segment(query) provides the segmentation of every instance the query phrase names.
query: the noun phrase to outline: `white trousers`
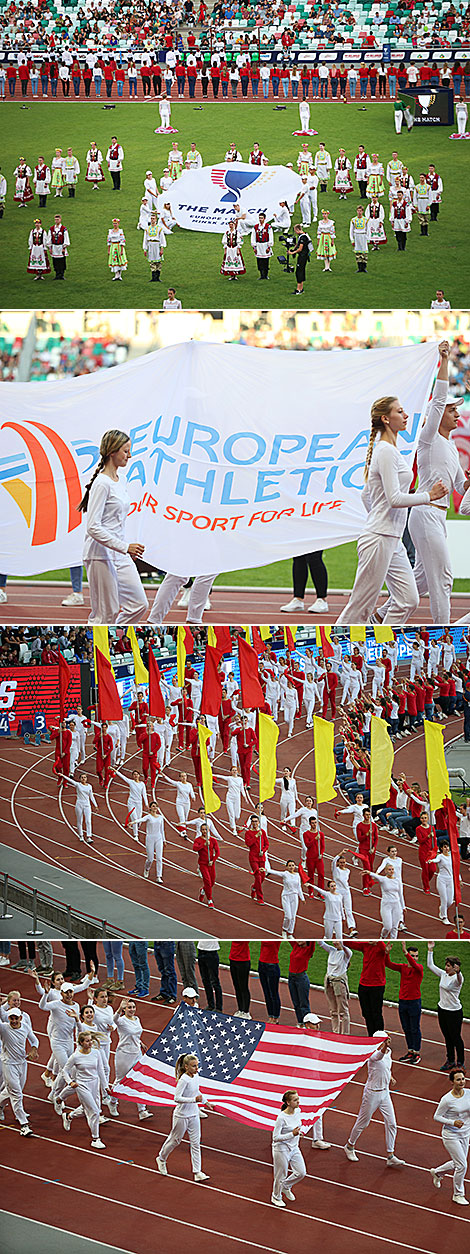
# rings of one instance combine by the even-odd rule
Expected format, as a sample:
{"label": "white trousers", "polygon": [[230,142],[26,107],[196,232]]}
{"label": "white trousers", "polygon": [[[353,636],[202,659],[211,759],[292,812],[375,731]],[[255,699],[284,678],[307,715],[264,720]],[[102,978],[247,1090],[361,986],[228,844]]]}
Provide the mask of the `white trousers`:
{"label": "white trousers", "polygon": [[450,553],[447,539],[446,516],[444,511],[432,506],[423,506],[410,510],[409,531],[416,549],[417,557],[414,569],[414,575],[420,597],[428,591],[431,614],[434,624],[445,624],[451,622],[451,597],[453,582],[453,576]]}
{"label": "white trousers", "polygon": [[24,1125],[29,1121],[23,1106],[23,1091],[26,1083],[27,1073],[27,1061],[16,1063],[12,1061],[3,1060],[3,1086],[0,1092],[0,1108],[6,1105],[7,1101],[10,1101],[15,1117],[20,1125]]}
{"label": "white trousers", "polygon": [[292,702],[286,702],[284,706],[284,710],[285,720],[287,724],[288,728],[288,735],[292,734],[293,730],[295,715],[297,711],[297,706]]}
{"label": "white trousers", "polygon": [[190,811],[190,799],[179,799],[176,803],[177,814],[180,826],[185,827]]}
{"label": "white trousers", "polygon": [[384,1120],[386,1149],[388,1153],[392,1153],[395,1146],[397,1127],[394,1109],[388,1089],[382,1090],[368,1090],[366,1085],[359,1112],[351,1133],[348,1139],[350,1144],[354,1146],[362,1133],[371,1121],[376,1110],[380,1110]]}
{"label": "white trousers", "polygon": [[466,117],[462,114],[457,114],[457,119],[458,133],[460,137],[466,134]]}
{"label": "white trousers", "polygon": [[163,842],[161,836],[155,836],[151,837],[147,836],[146,841],[146,859],[145,870],[149,871],[154,860],[156,861],[156,871],[157,879],[161,879],[163,866]]}
{"label": "white trousers", "polygon": [[342,918],[337,915],[332,913],[326,905],[324,916],[324,925],[325,939],[330,941],[334,937],[338,940],[343,940]]}
{"label": "white trousers", "polygon": [[352,896],[349,887],[337,883],[337,892],[341,897],[344,909],[347,924],[350,929],[354,929],[356,925],[352,907]]}
{"label": "white trousers", "polygon": [[130,555],[116,552],[111,560],[93,559],[85,562],[90,592],[91,612],[88,620],[90,624],[123,624],[127,625],[140,622],[145,618],[148,610],[148,601],[135,564]]}
{"label": "white trousers", "polygon": [[92,823],[91,806],[89,803],[77,801],[75,806],[75,810],[77,826],[77,831],[79,838],[83,838],[83,823],[85,826],[85,830],[87,839],[91,838],[92,832]]}
{"label": "white trousers", "polygon": [[236,821],[240,818],[241,810],[241,800],[240,793],[238,796],[228,795],[227,793],[226,802],[226,807],[230,826],[232,831],[235,832],[236,828]]}
{"label": "white trousers", "polygon": [[[421,676],[422,672],[422,667],[420,662],[411,660],[410,667],[410,680],[412,683],[416,675]],[[416,565],[415,570],[416,572]]]}
{"label": "white trousers", "polygon": [[119,726],[119,754],[121,762],[124,762],[126,753],[127,747],[128,736],[127,727],[123,726]]}
{"label": "white trousers", "polygon": [[142,800],[140,797],[133,806],[130,794],[127,799],[127,812],[130,813],[129,823],[132,828],[134,837],[138,837],[138,823],[142,817],[143,808],[142,805]]}
{"label": "white trousers", "polygon": [[419,597],[412,569],[402,540],[395,537],[367,533],[358,538],[358,564],[354,586],[348,603],[337,620],[337,624],[367,623],[373,614],[385,580],[391,596],[390,603],[383,621],[385,623],[404,624],[419,604]]}
{"label": "white trousers", "polygon": [[297,894],[288,893],[283,890],[281,894],[281,903],[284,913],[282,928],[288,935],[293,935],[295,926],[299,900]]}
{"label": "white trousers", "polygon": [[288,818],[293,825],[296,805],[294,794],[282,788],[280,801],[281,821],[284,824]]}
{"label": "white trousers", "polygon": [[440,916],[443,918],[448,918],[448,912],[454,901],[454,891],[452,879],[446,875],[442,876],[439,872],[436,878],[436,886],[440,900]]}
{"label": "white trousers", "polygon": [[191,1162],[193,1173],[201,1172],[200,1125],[200,1118],[199,1114],[188,1117],[182,1117],[175,1111],[173,1115],[172,1128],[158,1155],[165,1163],[173,1150],[179,1146],[187,1132],[190,1145]]}
{"label": "white trousers", "polygon": [[278,698],[272,697],[267,698],[271,707],[271,715],[274,721],[277,721],[278,717]]}
{"label": "white trousers", "polygon": [[381,917],[383,926],[381,936],[385,939],[396,939],[398,934],[398,925],[402,918],[403,914],[402,906],[399,900],[389,900],[382,898],[380,909]]}
{"label": "white trousers", "polygon": [[311,726],[313,721],[313,717],[315,706],[315,696],[313,695],[307,699],[309,700],[304,700],[305,709],[306,713],[306,722],[307,726]]}
{"label": "white trousers", "polygon": [[79,744],[80,756],[79,758],[80,762],[84,762],[86,755],[86,732],[84,728],[80,724],[79,737]]}
{"label": "white trousers", "polygon": [[83,1113],[85,1114],[93,1141],[99,1139],[99,1118],[101,1111],[101,1105],[99,1080],[88,1088],[79,1083],[76,1089],[68,1086],[64,1089],[61,1096],[61,1100],[64,1100],[75,1093],[80,1104],[77,1109],[68,1112],[70,1118],[78,1117]]}
{"label": "white trousers", "polygon": [[299,107],[300,123],[302,131],[308,131],[310,126],[310,105],[306,102],[299,102]]}
{"label": "white trousers", "polygon": [[54,1059],[57,1065],[57,1074],[52,1088],[51,1093],[55,1099],[60,1098],[61,1091],[65,1088],[66,1082],[63,1077],[62,1072],[63,1068],[74,1049],[74,1043],[73,1038],[68,1042],[51,1038],[51,1046],[53,1053]]}
{"label": "white trousers", "polygon": [[[136,1051],[132,1049],[120,1049],[118,1045],[115,1054],[115,1081],[119,1083],[132,1068],[141,1056],[140,1051]],[[147,1109],[146,1105],[141,1103],[137,1103],[137,1109],[139,1113]]]}
{"label": "white trousers", "polygon": [[78,761],[80,746],[78,740],[72,742],[70,753],[70,775],[73,777],[75,773],[76,766]]}
{"label": "white trousers", "polygon": [[[187,581],[189,576],[182,577],[167,573],[156,594],[149,616],[148,621],[161,626],[178,593]],[[187,613],[187,621],[194,623],[201,623],[206,602],[217,574],[210,575],[201,575],[196,577],[190,591]]]}
{"label": "white trousers", "polygon": [[298,1147],[290,1148],[286,1144],[278,1143],[273,1146],[273,1165],[274,1169],[273,1196],[279,1199],[285,1191],[290,1189],[306,1176],[306,1166],[302,1155]]}
{"label": "white trousers", "polygon": [[230,743],[230,752],[231,762],[232,766],[236,766],[239,764],[238,753],[238,746],[236,736],[232,736]]}
{"label": "white trousers", "polygon": [[438,1175],[442,1175],[453,1172],[453,1184],[454,1194],[464,1195],[464,1186],[469,1148],[469,1134],[463,1135],[457,1135],[446,1129],[442,1133],[442,1138],[444,1145],[450,1156],[450,1160],[435,1169]]}
{"label": "white trousers", "polygon": [[301,210],[301,214],[302,224],[307,226],[311,224],[311,204],[309,195],[305,195],[305,198],[302,198],[300,205]]}
{"label": "white trousers", "polygon": [[317,221],[318,211],[318,199],[317,188],[310,189],[310,200],[312,209],[313,221]]}
{"label": "white trousers", "polygon": [[401,132],[403,120],[403,112],[395,109],[394,114],[395,129],[397,134],[400,134]]}

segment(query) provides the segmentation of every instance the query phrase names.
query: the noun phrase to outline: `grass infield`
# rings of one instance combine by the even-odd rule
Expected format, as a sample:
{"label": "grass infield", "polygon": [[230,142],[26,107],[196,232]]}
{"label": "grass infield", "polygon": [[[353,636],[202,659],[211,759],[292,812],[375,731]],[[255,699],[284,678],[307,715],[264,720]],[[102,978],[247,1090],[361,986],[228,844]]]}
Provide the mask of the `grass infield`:
{"label": "grass infield", "polygon": [[[468,307],[470,260],[467,202],[470,161],[470,144],[450,141],[447,127],[419,128],[396,137],[391,103],[311,104],[311,124],[320,134],[310,137],[313,153],[323,139],[334,161],[342,144],[352,162],[362,141],[369,153],[377,151],[385,167],[395,147],[416,181],[432,160],[443,180],[444,194],[438,222],[429,224],[429,237],[422,237],[415,217],[405,253],[399,253],[388,220],[388,194],[384,199],[388,243],[369,255],[367,275],[357,273],[348,227],[358,203],[357,187],[345,203],[330,190],[319,197],[319,206],[329,208],[336,222],[338,259],[326,275],[313,255],[309,263],[304,295],[294,299],[294,276],[285,275],[274,256],[268,281],[260,290],[256,263],[248,237],[243,252],[247,273],[235,284],[220,275],[222,249],[219,235],[176,230],[168,238],[161,283],[150,286],[150,270],[142,249],[142,233],[136,230],[145,171],[150,167],[158,179],[166,166],[172,137],[153,134],[159,122],[157,103],[123,102],[110,111],[101,103],[13,101],[3,113],[2,168],[8,182],[6,207],[0,230],[3,248],[2,298],[3,308],[45,307],[146,308],[153,301],[160,309],[168,286],[174,286],[184,308],[259,307],[261,290],[265,308],[428,308],[437,288],[441,286],[454,309]],[[172,120],[184,156],[194,139],[205,164],[222,161],[233,138],[246,161],[256,139],[272,163],[296,162],[301,140],[292,133],[299,125],[298,105],[291,103],[277,113],[272,103],[172,103]],[[50,164],[56,145],[64,150],[71,145],[82,169],[75,199],[49,197],[46,210],[39,211],[37,197],[24,210],[14,203],[13,171],[21,154],[33,170],[40,154]],[[42,216],[44,227],[51,227],[55,210],[60,209],[72,239],[65,283],[60,287],[50,276],[39,285],[27,272],[27,239],[35,216]],[[97,192],[85,182],[87,149],[94,138],[105,157],[111,135],[116,132],[125,152],[121,192],[113,193],[110,175]],[[122,283],[113,283],[107,263],[106,235],[113,216],[119,216],[126,235],[129,266]],[[309,229],[316,244],[316,226]],[[284,249],[275,243],[275,255]],[[298,208],[293,221],[301,221]]]}

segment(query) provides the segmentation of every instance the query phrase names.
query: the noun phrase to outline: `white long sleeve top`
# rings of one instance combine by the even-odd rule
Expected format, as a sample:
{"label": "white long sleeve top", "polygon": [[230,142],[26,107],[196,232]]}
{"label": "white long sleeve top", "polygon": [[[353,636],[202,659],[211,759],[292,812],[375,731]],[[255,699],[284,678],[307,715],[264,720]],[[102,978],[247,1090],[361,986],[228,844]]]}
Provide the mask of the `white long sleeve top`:
{"label": "white long sleeve top", "polygon": [[23,1019],[21,1024],[18,1029],[13,1029],[8,1022],[4,1022],[0,1021],[0,1038],[2,1049],[2,1058],[4,1062],[23,1063],[25,1059],[27,1042],[32,1047],[39,1048],[39,1042],[32,1029],[30,1022]]}
{"label": "white long sleeve top", "polygon": [[318,945],[327,952],[328,956],[327,967],[327,975],[331,978],[346,978],[347,970],[352,957],[352,950],[345,945],[340,949],[336,949],[336,947],[323,940],[318,940]]}
{"label": "white long sleeve top", "polygon": [[200,1106],[204,1104],[204,1099],[202,1103],[197,1103],[195,1099],[200,1095],[200,1084],[198,1075],[192,1076],[184,1073],[177,1082],[174,1097],[176,1109],[176,1113],[178,1117],[187,1118],[199,1115]]}
{"label": "white long sleeve top", "polygon": [[[433,1116],[434,1120],[442,1124],[442,1131],[450,1132],[454,1135],[466,1139],[470,1132],[470,1090],[465,1089],[461,1097],[457,1098],[450,1092],[442,1097]],[[455,1120],[461,1120],[464,1126],[457,1129],[454,1125]]]}
{"label": "white long sleeve top", "polygon": [[454,1011],[462,1009],[461,1005],[460,996],[464,981],[464,976],[459,979],[456,974],[448,975],[445,970],[439,967],[435,964],[432,956],[432,952],[428,950],[427,957],[427,966],[433,973],[439,976],[440,983],[439,998],[438,1006],[442,1009]]}
{"label": "white long sleeve top", "polygon": [[412,468],[395,446],[382,439],[375,446],[372,454],[367,485],[362,494],[363,501],[369,512],[362,534],[372,533],[400,538],[405,528],[408,507],[429,504],[430,496],[428,490],[410,494],[409,489],[412,479]]}
{"label": "white long sleeve top", "polygon": [[273,1130],[272,1141],[273,1148],[282,1145],[289,1149],[298,1149],[300,1132],[297,1136],[294,1136],[294,1130],[301,1127],[302,1120],[302,1116],[300,1108],[298,1108],[291,1113],[282,1110],[277,1117]]}
{"label": "white long sleeve top", "polygon": [[115,481],[105,474],[99,474],[91,487],[86,517],[87,533],[83,553],[84,561],[94,559],[109,560],[106,550],[111,549],[126,555],[128,547],[125,535],[125,526],[130,504],[130,500],[125,483],[119,480]]}
{"label": "white long sleeve top", "polygon": [[370,1057],[367,1063],[368,1075],[364,1090],[375,1091],[388,1090],[390,1085],[392,1062],[392,1054],[388,1048],[384,1054],[381,1049],[377,1049]]}
{"label": "white long sleeve top", "polygon": [[456,443],[440,434],[439,428],[444,412],[447,400],[448,386],[446,381],[436,380],[432,398],[428,409],[425,423],[420,433],[417,448],[417,464],[420,490],[429,490],[440,477],[449,489],[447,495],[439,500],[439,505],[448,507],[450,500],[450,492],[455,490],[460,493],[464,492],[465,476],[462,468]]}

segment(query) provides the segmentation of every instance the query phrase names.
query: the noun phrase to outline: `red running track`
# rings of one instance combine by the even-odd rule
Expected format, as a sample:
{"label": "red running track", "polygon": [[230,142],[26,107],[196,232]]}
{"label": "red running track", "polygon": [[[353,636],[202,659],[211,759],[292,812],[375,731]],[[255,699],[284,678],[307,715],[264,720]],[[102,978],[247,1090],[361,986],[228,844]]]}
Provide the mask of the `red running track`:
{"label": "red running track", "polygon": [[[8,601],[1,606],[0,620],[5,624],[24,625],[68,625],[88,622],[90,611],[88,587],[84,585],[84,606],[62,607],[62,597],[70,591],[69,585],[52,587],[40,582],[26,585],[11,581],[7,587]],[[211,610],[204,614],[204,624],[232,624],[236,622],[256,624],[282,620],[310,626],[317,616],[309,612],[279,615],[280,606],[288,601],[292,595],[289,589],[275,591],[265,588],[229,588],[215,586],[211,594]],[[322,622],[335,623],[347,601],[346,594],[332,591],[328,593],[329,612],[322,616]],[[470,595],[455,593],[452,598],[451,622],[455,622],[470,612]],[[431,623],[428,598],[426,596],[409,622],[424,625]],[[172,624],[185,623],[187,611],[178,609],[176,601],[165,621]],[[157,586],[146,589],[152,604]]]}
{"label": "red running track", "polygon": [[[218,937],[247,936],[262,938],[281,935],[280,881],[272,879],[265,882],[263,908],[250,898],[252,880],[244,838],[230,834],[224,801],[226,784],[216,785],[223,803],[215,822],[222,839],[213,910],[198,902],[200,881],[189,827],[187,842],[178,831],[174,791],[163,779],[157,785],[157,798],[165,817],[166,839],[163,886],[156,885],[154,866],[151,880],[143,879],[145,844],[136,845],[124,825],[127,812],[127,788],[119,778],[113,779],[107,795],[100,789],[95,773],[95,754],[89,748],[86,765],[99,805],[99,814],[93,810],[94,847],[79,845],[74,825],[75,790],[69,786],[59,794],[56,777],[51,774],[53,756],[49,745],[27,746],[16,740],[0,740],[0,816],[3,843],[100,884],[126,898],[158,910],[176,921],[180,919],[197,931],[202,927]],[[423,892],[416,846],[399,840],[399,852],[403,862],[407,930],[414,936],[445,937],[446,927],[438,920],[439,900],[434,887],[429,896]],[[305,717],[296,720],[293,738],[288,740],[282,724],[277,754],[279,770],[288,765],[294,770],[301,801],[312,789],[312,732],[305,729]],[[353,868],[350,879],[358,935],[374,939],[381,935],[380,896],[376,886],[368,897],[362,894],[362,873]],[[320,806],[320,823],[326,839],[326,872],[330,873],[328,860],[344,848],[351,853],[355,847],[349,815],[334,817],[335,802]],[[300,857],[299,837],[287,835],[281,828],[277,798],[264,806],[269,822],[270,858],[274,869],[283,869],[288,856]],[[395,744],[395,771],[408,773],[408,781],[426,783],[423,732]],[[295,934],[300,939],[323,935],[323,902],[310,898],[300,905]],[[174,780],[185,767],[194,784],[191,760],[184,751],[176,751],[167,772]],[[127,774],[141,764],[134,737],[130,738],[125,768]],[[463,908],[470,906],[470,863],[462,863]],[[443,726],[446,741],[462,733],[462,718],[453,716]],[[230,773],[230,758],[227,754],[216,754],[214,772]],[[381,860],[392,837],[380,831],[378,853]],[[256,805],[257,773],[252,774],[252,796]],[[348,803],[338,794],[337,805]],[[241,818],[249,814],[245,805]]]}
{"label": "red running track", "polygon": [[[308,1138],[302,1142],[308,1177],[297,1189],[296,1200],[280,1213],[270,1205],[272,1174],[269,1135],[212,1114],[202,1125],[203,1167],[211,1177],[203,1186],[192,1183],[187,1142],[171,1155],[168,1179],[160,1177],[154,1160],[171,1124],[170,1110],[155,1108],[153,1119],[140,1124],[134,1104],[120,1102],[120,1114],[103,1128],[106,1151],[92,1151],[85,1120],[74,1120],[69,1134],[53,1111],[40,1077],[49,1054],[45,1016],[38,1009],[34,987],[26,975],[7,970],[2,976],[3,991],[19,986],[40,1041],[39,1062],[29,1064],[25,1106],[35,1134],[30,1140],[21,1140],[9,1106],[0,1130],[2,1149],[0,1172],[5,1207],[10,1211],[95,1240],[109,1242],[132,1254],[180,1254],[183,1242],[213,1254],[254,1254],[306,1254],[319,1243],[331,1254],[386,1254],[460,1254],[468,1242],[470,1218],[451,1202],[451,1182],[447,1176],[439,1193],[433,1187],[428,1169],[446,1160],[433,1112],[449,1083],[438,1071],[444,1056],[436,1015],[423,1013],[422,1064],[412,1068],[394,1061],[397,1087],[392,1094],[398,1123],[397,1151],[408,1166],[396,1171],[386,1169],[382,1119],[375,1117],[358,1144],[359,1164],[348,1163],[342,1150],[359,1107],[366,1070],[343,1091],[336,1107],[326,1114],[324,1133],[333,1146],[329,1152],[314,1151]],[[137,1010],[144,1025],[143,1044],[146,1049],[170,1019],[169,1010],[142,1000]],[[385,1007],[386,1028],[391,1032],[394,1055],[402,1054],[403,1040],[396,1007]],[[312,989],[311,1003],[325,1031],[330,1031],[322,989]],[[265,1010],[256,976],[251,978],[253,1017],[264,1018]],[[228,972],[223,970],[224,1010],[233,1014],[236,1005]],[[294,1019],[286,984],[282,982],[283,1022],[293,1025]],[[353,1033],[365,1034],[356,998],[351,1003]],[[126,954],[126,985],[133,974]],[[157,981],[152,977],[150,994],[157,992]]]}

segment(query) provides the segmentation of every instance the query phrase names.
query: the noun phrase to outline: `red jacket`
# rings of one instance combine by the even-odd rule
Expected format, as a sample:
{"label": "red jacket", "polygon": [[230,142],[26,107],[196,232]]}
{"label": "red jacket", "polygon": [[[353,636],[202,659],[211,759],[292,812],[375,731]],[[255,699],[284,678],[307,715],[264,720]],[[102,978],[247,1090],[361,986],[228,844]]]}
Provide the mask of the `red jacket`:
{"label": "red jacket", "polygon": [[365,987],[372,987],[385,986],[386,978],[385,968],[387,955],[385,945],[383,941],[374,942],[354,941],[348,939],[348,944],[351,949],[361,950],[363,957],[363,967],[359,983]]}
{"label": "red jacket", "polygon": [[260,948],[259,963],[270,963],[277,964],[279,955],[280,942],[262,942]]}
{"label": "red jacket", "polygon": [[265,862],[265,855],[269,848],[269,841],[266,833],[262,830],[255,831],[249,828],[245,832],[245,842],[250,852],[250,859],[253,855],[262,866]]}
{"label": "red jacket", "polygon": [[307,849],[313,849],[316,854],[316,856],[322,858],[325,851],[325,841],[323,832],[320,831],[314,832],[308,829],[304,833],[303,840]]}
{"label": "red jacket", "polygon": [[406,962],[400,963],[393,963],[387,955],[386,966],[391,969],[400,972],[400,977],[399,1000],[416,1000],[420,998],[421,985],[424,973],[424,969],[422,965],[415,960],[412,956],[408,954]]}
{"label": "red jacket", "polygon": [[291,942],[291,953],[289,963],[289,974],[299,974],[306,971],[310,960],[315,950],[315,942],[310,942],[303,946],[296,942]]}
{"label": "red jacket", "polygon": [[198,860],[200,865],[208,865],[214,862],[220,855],[220,850],[217,840],[211,835],[209,835],[208,845],[202,836],[198,836],[194,842],[193,849],[198,855]]}
{"label": "red jacket", "polygon": [[360,822],[357,827],[357,838],[359,847],[364,846],[367,851],[371,850],[375,851],[377,849],[378,839],[378,825],[373,821],[371,825],[365,822]]}
{"label": "red jacket", "polygon": [[232,942],[229,954],[229,961],[241,961],[243,962],[250,961],[250,947],[248,942]]}

